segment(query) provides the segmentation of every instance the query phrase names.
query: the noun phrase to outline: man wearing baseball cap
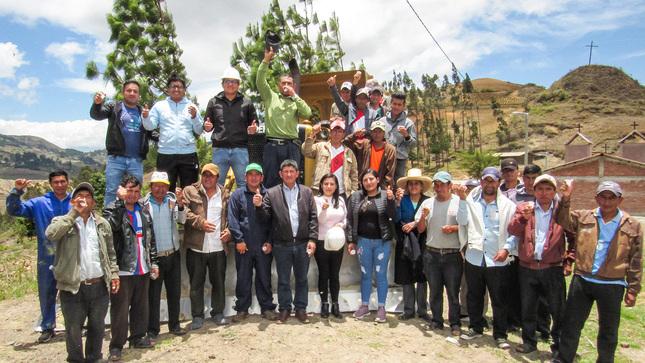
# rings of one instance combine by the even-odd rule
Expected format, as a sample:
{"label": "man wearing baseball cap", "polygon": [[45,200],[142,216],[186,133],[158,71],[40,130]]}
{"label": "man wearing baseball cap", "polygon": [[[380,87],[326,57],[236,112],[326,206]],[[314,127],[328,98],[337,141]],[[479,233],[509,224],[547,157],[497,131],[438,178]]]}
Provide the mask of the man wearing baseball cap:
{"label": "man wearing baseball cap", "polygon": [[577,233],[577,239],[575,255],[574,275],[570,283],[568,297],[565,308],[562,332],[560,337],[559,352],[555,362],[573,363],[578,346],[581,331],[595,301],[599,318],[599,327],[597,339],[598,362],[613,362],[618,340],[618,331],[621,318],[621,304],[624,295],[625,307],[635,306],[637,295],[641,289],[643,242],[643,230],[641,224],[625,211],[618,208],[624,198],[620,185],[612,181],[604,181],[597,187],[595,199],[599,207],[593,210],[570,210],[574,182],[566,179],[560,189],[563,198],[554,212],[556,222],[568,231]]}
{"label": "man wearing baseball cap", "polygon": [[224,185],[229,168],[233,169],[235,177],[237,188],[243,188],[245,183],[244,178],[244,171],[249,162],[248,146],[249,140],[249,134],[257,133],[257,113],[252,101],[238,91],[242,81],[239,72],[231,66],[224,71],[221,78],[223,91],[210,100],[205,112],[204,130],[208,132],[213,131],[211,136],[213,149],[212,163],[218,166],[223,176],[219,181],[219,185]]}
{"label": "man wearing baseball cap", "polygon": [[356,158],[352,150],[342,144],[345,127],[344,119],[336,118],[331,120],[330,130],[330,140],[326,142],[320,142],[314,144],[316,136],[320,131],[320,125],[315,125],[306,140],[302,147],[302,152],[304,156],[314,159],[316,161],[311,183],[312,189],[317,193],[320,180],[325,175],[329,173],[335,174],[339,182],[339,194],[347,199],[353,191],[358,190],[358,184],[357,163]]}
{"label": "man wearing baseball cap", "polygon": [[493,336],[499,349],[509,349],[511,345],[507,341],[507,309],[506,295],[508,290],[509,270],[508,257],[511,251],[516,249],[517,237],[508,234],[507,228],[515,213],[515,204],[503,195],[499,189],[501,174],[496,167],[487,167],[482,172],[480,181],[481,185],[468,194],[465,185],[453,184],[453,190],[460,198],[457,222],[466,229],[467,237],[465,272],[468,287],[467,302],[469,318],[469,331],[461,335],[462,339],[470,340],[482,336],[484,327],[483,310],[484,295],[487,288],[492,302],[493,318]]}
{"label": "man wearing baseball cap", "polygon": [[273,260],[272,243],[270,236],[269,224],[261,221],[257,216],[253,202],[254,196],[259,195],[261,199],[266,193],[266,188],[262,185],[263,177],[263,170],[259,164],[253,163],[247,166],[245,176],[246,184],[244,188],[237,188],[229,197],[228,212],[229,228],[233,242],[235,242],[236,250],[235,256],[237,276],[235,309],[237,313],[233,318],[233,322],[240,322],[246,319],[252,302],[252,294],[253,274],[255,270],[255,282],[256,296],[260,306],[262,317],[272,321],[276,319],[275,309],[276,305],[273,301],[271,282],[271,265]]}
{"label": "man wearing baseball cap", "polygon": [[503,180],[500,185],[500,189],[503,195],[512,200],[513,200],[516,192],[516,187],[522,185],[518,178],[520,173],[517,161],[513,158],[506,158],[501,161],[500,169],[501,171],[501,176]]}
{"label": "man wearing baseball cap", "polygon": [[[345,104],[349,104],[351,101],[351,96],[352,82],[347,81],[342,84],[340,91],[340,96],[342,100]],[[345,115],[341,112],[335,102],[334,102],[331,107],[330,119],[333,118],[340,118],[344,119]]]}
{"label": "man wearing baseball cap", "polygon": [[187,215],[184,232],[184,244],[186,248],[186,266],[190,282],[190,293],[192,321],[188,326],[189,330],[196,330],[202,327],[204,319],[204,286],[207,272],[212,287],[211,292],[211,316],[216,325],[225,325],[229,323],[224,315],[225,299],[226,248],[225,243],[229,241],[230,235],[228,228],[227,209],[230,192],[225,188],[217,183],[220,176],[219,169],[215,164],[210,163],[203,166],[201,172],[201,181],[188,186],[183,190],[183,202]]}
{"label": "man wearing baseball cap", "polygon": [[394,178],[397,160],[396,158],[397,152],[395,147],[388,143],[385,138],[388,127],[382,119],[373,122],[370,126],[371,139],[362,138],[365,134],[365,130],[359,129],[343,140],[343,144],[354,152],[357,160],[357,171],[359,176],[365,169],[375,169],[378,173],[380,182],[380,186],[384,191],[389,185],[394,191],[396,188]]}
{"label": "man wearing baseball cap", "polygon": [[[570,275],[574,249],[574,237],[572,233],[566,231],[566,240],[564,228],[556,224],[552,214],[556,207],[555,197],[557,192],[557,186],[555,178],[548,174],[544,174],[537,177],[530,189],[536,200],[521,203],[517,206],[515,215],[508,227],[509,233],[518,237],[518,252],[519,262],[518,273],[521,301],[522,335],[523,343],[515,348],[519,353],[529,353],[537,349],[537,340],[535,332],[538,327],[538,299],[544,296],[548,310],[553,319],[553,324],[549,334],[553,339],[552,352],[557,352],[563,317],[566,292],[566,286],[564,276]],[[565,248],[568,240],[569,248]]]}
{"label": "man wearing baseball cap", "polygon": [[370,88],[369,93],[369,107],[377,112],[377,117],[384,117],[387,113],[390,110],[382,105],[382,101],[385,94],[384,88],[377,84]]}
{"label": "man wearing baseball cap", "polygon": [[179,325],[180,302],[181,296],[181,271],[180,242],[177,223],[185,224],[187,214],[183,204],[182,190],[177,187],[174,193],[169,191],[169,181],[167,172],[156,171],[152,173],[150,184],[150,191],[143,200],[143,204],[148,210],[152,218],[158,259],[159,275],[157,279],[150,282],[149,293],[149,316],[147,334],[150,339],[155,341],[160,331],[160,303],[162,287],[165,284],[168,310],[168,322],[169,332],[175,335],[184,335],[187,331]]}
{"label": "man wearing baseball cap", "polygon": [[[358,130],[369,131],[371,123],[378,118],[377,112],[369,107],[369,88],[365,87],[358,90],[355,96],[350,103],[345,103],[338,93],[336,86],[336,78],[333,76],[326,80],[336,104],[338,108],[345,118],[346,123],[345,128],[345,138]],[[357,71],[354,76],[353,82],[354,86],[352,88],[358,84],[362,75],[362,71]],[[370,136],[364,134],[361,138]]]}
{"label": "man wearing baseball cap", "polygon": [[402,92],[394,92],[391,96],[391,111],[384,117],[379,119],[387,124],[387,142],[396,147],[396,169],[394,175],[394,179],[395,183],[400,178],[405,176],[407,168],[407,162],[410,150],[417,146],[418,142],[416,132],[416,127],[413,121],[407,117],[405,110],[406,94]]}

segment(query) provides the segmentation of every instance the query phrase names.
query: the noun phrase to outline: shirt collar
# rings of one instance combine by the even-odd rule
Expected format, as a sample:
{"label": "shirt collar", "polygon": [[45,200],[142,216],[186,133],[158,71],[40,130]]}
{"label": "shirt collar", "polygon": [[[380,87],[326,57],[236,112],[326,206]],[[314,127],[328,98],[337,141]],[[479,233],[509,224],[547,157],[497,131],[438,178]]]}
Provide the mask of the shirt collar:
{"label": "shirt collar", "polygon": [[298,182],[296,182],[293,189],[289,189],[284,183],[282,183],[282,187],[285,192],[292,192],[299,189],[298,184]]}
{"label": "shirt collar", "polygon": [[155,204],[160,206],[164,204],[168,201],[168,195],[165,196],[164,199],[162,203],[158,203],[152,196],[151,194],[150,198],[150,202],[151,202]]}
{"label": "shirt collar", "polygon": [[[622,218],[623,213],[619,208],[617,215],[610,221],[613,222],[620,223],[620,221]],[[597,208],[595,213],[594,214],[595,217],[602,218],[602,216],[600,212],[600,208]]]}

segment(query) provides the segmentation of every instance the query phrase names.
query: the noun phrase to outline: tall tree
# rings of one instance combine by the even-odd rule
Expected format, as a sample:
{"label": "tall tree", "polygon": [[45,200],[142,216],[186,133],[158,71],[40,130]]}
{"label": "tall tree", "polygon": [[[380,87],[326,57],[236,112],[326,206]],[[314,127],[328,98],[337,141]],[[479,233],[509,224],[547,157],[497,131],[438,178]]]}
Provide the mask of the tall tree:
{"label": "tall tree", "polygon": [[[186,74],[184,66],[179,59],[182,51],[176,41],[176,34],[172,16],[168,11],[164,0],[115,0],[112,13],[107,14],[107,19],[111,32],[109,42],[115,45],[115,49],[107,55],[107,64],[104,70],[100,71],[96,63],[90,60],[86,67],[86,78],[95,79],[102,75],[103,80],[112,84],[119,94],[124,81],[135,79],[141,84],[141,104],[152,104],[166,90],[166,82],[170,75],[175,74],[185,78]],[[115,95],[116,99],[121,95]],[[187,83],[191,82],[186,78]]]}

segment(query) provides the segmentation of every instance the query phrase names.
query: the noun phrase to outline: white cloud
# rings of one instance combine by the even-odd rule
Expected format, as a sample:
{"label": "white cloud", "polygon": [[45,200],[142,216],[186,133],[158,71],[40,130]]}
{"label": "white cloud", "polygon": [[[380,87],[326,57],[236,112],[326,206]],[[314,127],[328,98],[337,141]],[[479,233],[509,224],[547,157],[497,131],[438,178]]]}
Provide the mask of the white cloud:
{"label": "white cloud", "polygon": [[94,93],[100,91],[105,93],[108,95],[114,95],[116,92],[115,88],[113,87],[111,83],[107,83],[99,79],[94,80],[90,80],[83,78],[64,78],[56,81],[56,86],[63,88],[76,92],[87,93]]}
{"label": "white cloud", "polygon": [[32,89],[38,86],[39,84],[39,79],[34,77],[29,77],[31,78],[22,78],[18,83],[17,88],[20,90],[27,90]]}
{"label": "white cloud", "polygon": [[63,148],[73,148],[88,151],[105,148],[105,136],[107,128],[107,121],[98,122],[93,120],[80,120],[60,122],[47,122],[41,123],[22,120],[0,120],[0,134],[11,135],[27,135],[38,136]]}
{"label": "white cloud", "polygon": [[22,52],[20,52],[17,45],[10,42],[5,43],[0,43],[0,78],[14,78],[16,69],[24,65],[30,63],[22,59],[26,55]]}
{"label": "white cloud", "polygon": [[72,71],[73,64],[76,56],[87,53],[87,47],[84,46],[76,42],[68,42],[64,43],[52,43],[46,47],[45,52],[47,55],[55,58],[65,65],[66,65],[69,70]]}
{"label": "white cloud", "polygon": [[3,96],[8,97],[12,97],[16,99],[20,102],[25,105],[30,105],[37,104],[38,102],[36,90],[40,83],[38,78],[32,77],[20,78],[16,85],[6,85],[0,84],[0,91]]}

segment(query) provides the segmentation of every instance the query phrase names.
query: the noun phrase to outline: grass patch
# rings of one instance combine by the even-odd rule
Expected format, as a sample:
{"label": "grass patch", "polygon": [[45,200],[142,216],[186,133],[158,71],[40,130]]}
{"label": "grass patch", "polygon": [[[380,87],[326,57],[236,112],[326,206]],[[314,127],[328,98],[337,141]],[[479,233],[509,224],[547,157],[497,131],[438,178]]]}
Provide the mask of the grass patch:
{"label": "grass patch", "polygon": [[228,330],[228,331],[222,333],[221,336],[222,338],[227,339],[235,339],[237,336],[237,332],[232,330]]}
{"label": "grass patch", "polygon": [[19,297],[29,294],[33,294],[37,293],[36,269],[37,265],[36,259],[37,249],[37,242],[35,238],[26,238],[23,243],[9,244],[0,245],[0,300]]}
{"label": "grass patch", "polygon": [[386,348],[386,345],[380,342],[373,342],[371,343],[367,343],[367,347],[368,346],[372,348],[377,349]]}

